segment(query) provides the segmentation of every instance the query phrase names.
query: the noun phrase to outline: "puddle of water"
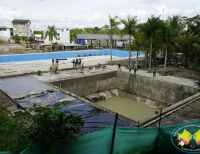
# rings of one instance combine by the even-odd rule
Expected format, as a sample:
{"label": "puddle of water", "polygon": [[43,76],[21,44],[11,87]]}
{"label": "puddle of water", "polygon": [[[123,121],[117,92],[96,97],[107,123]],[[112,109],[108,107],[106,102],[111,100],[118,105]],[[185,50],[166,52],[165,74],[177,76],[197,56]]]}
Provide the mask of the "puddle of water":
{"label": "puddle of water", "polygon": [[151,107],[146,105],[142,103],[140,103],[133,99],[121,97],[115,96],[114,97],[108,98],[108,99],[96,102],[99,106],[103,107],[114,112],[116,112],[126,117],[135,121],[139,121],[145,119],[143,118],[148,118],[150,116],[155,114],[156,108]]}

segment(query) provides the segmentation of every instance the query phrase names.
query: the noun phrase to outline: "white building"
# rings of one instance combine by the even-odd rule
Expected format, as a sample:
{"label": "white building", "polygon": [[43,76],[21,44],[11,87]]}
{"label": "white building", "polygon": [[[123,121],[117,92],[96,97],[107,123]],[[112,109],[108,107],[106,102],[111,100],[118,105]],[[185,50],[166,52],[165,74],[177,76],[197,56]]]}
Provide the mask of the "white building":
{"label": "white building", "polygon": [[32,35],[30,27],[31,23],[31,21],[29,20],[15,19],[12,21],[13,25],[13,32],[14,36],[16,35],[20,36],[24,36],[29,37]]}
{"label": "white building", "polygon": [[0,39],[4,40],[5,41],[9,41],[12,36],[12,28],[7,27],[3,26],[1,26],[0,29]]}
{"label": "white building", "polygon": [[[62,28],[56,28],[56,30],[58,34],[58,38],[57,41],[54,37],[53,42],[53,43],[58,42],[56,43],[63,44],[69,44],[70,42],[70,32],[69,28],[64,27]],[[49,42],[48,37],[45,39],[45,42]]]}

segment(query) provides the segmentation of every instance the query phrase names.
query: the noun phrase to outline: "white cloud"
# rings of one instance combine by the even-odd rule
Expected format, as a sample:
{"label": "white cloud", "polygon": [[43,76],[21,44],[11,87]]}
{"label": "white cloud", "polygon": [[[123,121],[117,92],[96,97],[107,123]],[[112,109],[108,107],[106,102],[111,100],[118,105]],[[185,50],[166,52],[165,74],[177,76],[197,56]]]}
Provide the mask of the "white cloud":
{"label": "white cloud", "polygon": [[146,20],[151,14],[158,15],[163,15],[163,9],[165,18],[169,15],[177,14],[190,16],[195,15],[200,13],[200,4],[199,0],[150,0],[0,0],[0,25],[5,24],[11,26],[11,20],[15,18],[21,18],[30,19],[32,22],[32,28],[42,28],[51,25],[73,27],[97,26],[101,26],[108,23],[108,14],[115,15],[125,18],[129,14],[138,16],[141,22]]}

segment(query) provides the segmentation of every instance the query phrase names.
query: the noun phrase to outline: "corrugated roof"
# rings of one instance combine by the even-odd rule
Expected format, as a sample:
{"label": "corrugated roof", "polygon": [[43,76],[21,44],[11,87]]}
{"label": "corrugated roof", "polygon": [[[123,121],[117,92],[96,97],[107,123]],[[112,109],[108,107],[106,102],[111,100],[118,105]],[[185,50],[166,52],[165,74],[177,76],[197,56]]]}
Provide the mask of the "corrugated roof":
{"label": "corrugated roof", "polygon": [[[109,40],[110,38],[111,37],[107,34],[77,34],[76,37],[78,39],[94,40]],[[114,34],[113,36],[113,40],[126,40],[124,41],[129,40],[129,35],[121,35],[123,36]],[[131,35],[131,39],[133,40],[134,39]]]}
{"label": "corrugated roof", "polygon": [[31,23],[31,21],[29,20],[19,19],[15,19],[11,22],[14,24],[18,24],[29,23],[27,22]]}

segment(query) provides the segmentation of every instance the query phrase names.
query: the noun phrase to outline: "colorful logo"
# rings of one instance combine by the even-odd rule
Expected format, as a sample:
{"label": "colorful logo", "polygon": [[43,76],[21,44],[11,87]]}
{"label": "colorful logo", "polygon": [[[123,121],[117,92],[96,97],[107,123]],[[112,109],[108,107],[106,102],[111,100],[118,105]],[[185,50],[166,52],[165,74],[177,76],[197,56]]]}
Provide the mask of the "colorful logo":
{"label": "colorful logo", "polygon": [[171,139],[172,143],[174,146],[176,148],[181,151],[185,153],[199,154],[200,152],[200,124],[185,124],[187,125],[183,125],[177,128],[172,132]]}

